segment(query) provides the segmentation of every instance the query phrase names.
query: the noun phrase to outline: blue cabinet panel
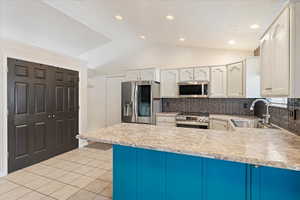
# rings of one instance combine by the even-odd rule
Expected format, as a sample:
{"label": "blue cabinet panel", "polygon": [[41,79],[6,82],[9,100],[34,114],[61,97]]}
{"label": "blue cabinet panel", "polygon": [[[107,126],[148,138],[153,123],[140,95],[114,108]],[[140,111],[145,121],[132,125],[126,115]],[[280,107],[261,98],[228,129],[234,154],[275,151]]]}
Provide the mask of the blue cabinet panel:
{"label": "blue cabinet panel", "polygon": [[259,168],[252,167],[252,189],[251,193],[252,195],[252,200],[300,200],[300,172],[283,169],[274,168],[268,167],[257,167]]}
{"label": "blue cabinet panel", "polygon": [[182,200],[186,199],[191,200],[201,200],[202,196],[202,181],[203,183],[202,176],[202,158],[171,153],[166,153],[166,200]]}
{"label": "blue cabinet panel", "polygon": [[136,168],[137,160],[137,155],[136,149],[128,147],[122,146],[114,145],[113,150],[113,199],[116,200],[137,200],[137,180],[137,166]]}
{"label": "blue cabinet panel", "polygon": [[247,196],[247,166],[246,164],[231,162],[224,161],[213,159],[203,159],[203,173],[204,179],[203,200],[219,200],[223,199],[226,200],[246,200]]}
{"label": "blue cabinet panel", "polygon": [[295,171],[266,167],[260,167],[256,168],[247,164],[197,157],[137,148],[114,145],[113,150],[113,199],[116,200],[210,200],[300,200],[300,171]]}
{"label": "blue cabinet panel", "polygon": [[165,190],[165,153],[157,151],[141,149],[137,149],[137,174],[138,180],[137,184],[138,200],[164,200]]}

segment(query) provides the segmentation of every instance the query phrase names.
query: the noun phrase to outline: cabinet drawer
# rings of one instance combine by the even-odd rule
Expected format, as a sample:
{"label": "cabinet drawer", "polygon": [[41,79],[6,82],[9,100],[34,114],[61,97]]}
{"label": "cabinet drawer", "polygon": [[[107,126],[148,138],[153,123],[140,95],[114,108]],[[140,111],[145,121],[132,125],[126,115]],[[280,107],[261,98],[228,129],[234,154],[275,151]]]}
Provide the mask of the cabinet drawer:
{"label": "cabinet drawer", "polygon": [[171,117],[157,116],[157,122],[164,122],[175,123],[175,117]]}

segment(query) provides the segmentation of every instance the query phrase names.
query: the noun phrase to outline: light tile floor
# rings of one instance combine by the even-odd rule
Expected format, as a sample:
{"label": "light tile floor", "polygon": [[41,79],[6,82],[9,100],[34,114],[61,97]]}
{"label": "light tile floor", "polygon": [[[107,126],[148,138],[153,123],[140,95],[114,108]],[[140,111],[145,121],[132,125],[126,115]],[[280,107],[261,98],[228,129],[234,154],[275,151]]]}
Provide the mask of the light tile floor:
{"label": "light tile floor", "polygon": [[7,176],[0,179],[0,200],[110,200],[112,197],[112,150],[110,146],[101,144],[93,144],[86,147],[68,152],[27,168],[12,173]]}

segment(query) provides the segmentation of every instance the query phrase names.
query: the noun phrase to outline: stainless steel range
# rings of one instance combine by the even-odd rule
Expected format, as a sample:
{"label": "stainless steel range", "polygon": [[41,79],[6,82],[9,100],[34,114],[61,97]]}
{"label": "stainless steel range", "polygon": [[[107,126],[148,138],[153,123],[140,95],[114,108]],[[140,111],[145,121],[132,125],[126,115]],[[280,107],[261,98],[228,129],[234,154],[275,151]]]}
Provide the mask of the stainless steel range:
{"label": "stainless steel range", "polygon": [[179,127],[191,128],[208,129],[209,127],[209,113],[193,112],[188,113],[184,112],[180,113],[176,116],[176,126]]}

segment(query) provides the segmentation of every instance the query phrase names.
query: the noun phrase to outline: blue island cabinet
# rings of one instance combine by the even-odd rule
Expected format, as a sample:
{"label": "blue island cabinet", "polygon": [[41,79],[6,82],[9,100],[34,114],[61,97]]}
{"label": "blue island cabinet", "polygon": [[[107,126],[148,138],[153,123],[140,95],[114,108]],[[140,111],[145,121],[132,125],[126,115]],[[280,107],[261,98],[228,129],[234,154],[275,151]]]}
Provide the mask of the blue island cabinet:
{"label": "blue island cabinet", "polygon": [[252,185],[251,187],[252,191],[251,192],[252,200],[300,200],[300,171],[295,171],[275,168],[267,167],[257,167],[251,166],[251,175],[252,173],[251,180]]}
{"label": "blue island cabinet", "polygon": [[300,173],[296,171],[286,170],[267,167],[256,167],[246,164],[205,158],[151,150],[115,145],[113,147],[113,199],[116,200],[213,200],[300,200]]}

